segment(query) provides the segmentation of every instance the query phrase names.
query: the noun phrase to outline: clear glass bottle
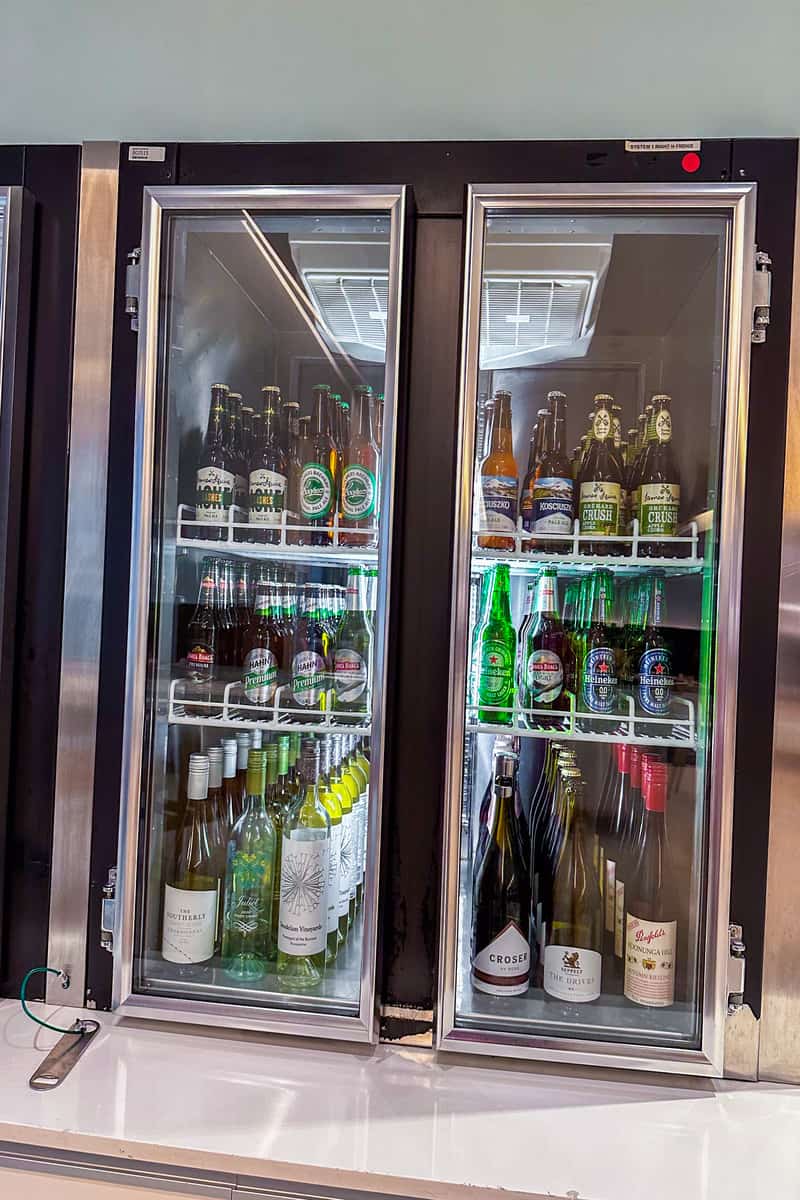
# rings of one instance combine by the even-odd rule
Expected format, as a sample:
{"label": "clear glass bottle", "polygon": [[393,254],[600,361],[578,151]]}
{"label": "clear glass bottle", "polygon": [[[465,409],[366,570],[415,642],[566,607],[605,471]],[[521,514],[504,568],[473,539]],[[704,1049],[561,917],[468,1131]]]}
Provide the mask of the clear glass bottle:
{"label": "clear glass bottle", "polygon": [[255,981],[262,978],[266,972],[270,953],[273,876],[276,855],[274,827],[266,809],[266,752],[252,749],[248,755],[246,808],[233,829],[228,842],[222,953],[225,973],[233,979],[244,981]]}

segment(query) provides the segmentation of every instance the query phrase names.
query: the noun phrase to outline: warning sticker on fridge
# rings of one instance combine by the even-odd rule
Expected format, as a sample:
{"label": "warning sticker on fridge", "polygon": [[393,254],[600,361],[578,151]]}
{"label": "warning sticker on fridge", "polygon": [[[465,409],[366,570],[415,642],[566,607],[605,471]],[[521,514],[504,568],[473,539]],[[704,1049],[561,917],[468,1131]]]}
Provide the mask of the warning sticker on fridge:
{"label": "warning sticker on fridge", "polygon": [[650,153],[669,152],[674,153],[699,152],[701,148],[701,140],[625,140],[625,151],[635,153]]}

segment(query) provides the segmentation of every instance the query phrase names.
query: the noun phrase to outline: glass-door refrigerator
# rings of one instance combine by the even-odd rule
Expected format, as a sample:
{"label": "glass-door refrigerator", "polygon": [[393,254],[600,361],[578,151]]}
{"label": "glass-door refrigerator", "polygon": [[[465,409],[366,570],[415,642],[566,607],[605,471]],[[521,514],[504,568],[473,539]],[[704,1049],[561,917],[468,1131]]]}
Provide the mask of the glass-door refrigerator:
{"label": "glass-door refrigerator", "polygon": [[756,185],[688,183],[472,187],[468,198],[459,452],[451,642],[451,681],[438,1021],[440,1049],[707,1074],[721,1074],[728,991],[730,873],[744,489],[753,298]]}
{"label": "glass-door refrigerator", "polygon": [[138,311],[138,368],[123,773],[114,947],[114,1007],[127,1014],[358,1040],[375,1038],[375,967],[397,397],[398,343],[405,195],[404,187],[169,187],[145,189]]}

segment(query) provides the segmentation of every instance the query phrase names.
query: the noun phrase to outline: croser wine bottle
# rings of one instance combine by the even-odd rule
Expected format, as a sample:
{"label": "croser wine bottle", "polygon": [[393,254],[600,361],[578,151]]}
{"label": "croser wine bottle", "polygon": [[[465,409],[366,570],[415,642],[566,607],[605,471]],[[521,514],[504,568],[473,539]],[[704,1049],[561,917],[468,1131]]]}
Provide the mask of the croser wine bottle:
{"label": "croser wine bottle", "polygon": [[520,676],[519,699],[521,708],[536,711],[525,716],[525,723],[532,727],[558,727],[559,717],[549,718],[546,713],[569,711],[569,701],[564,689],[568,671],[567,660],[571,650],[560,619],[557,591],[557,577],[554,569],[546,568],[539,577],[536,598],[535,613],[525,632],[524,642],[520,636]]}
{"label": "croser wine bottle", "polygon": [[511,996],[524,994],[528,990],[531,961],[529,939],[530,890],[526,864],[522,860],[513,826],[513,761],[509,758],[500,761],[496,785],[489,840],[474,883],[471,943],[471,978],[474,989],[488,994]]}
{"label": "croser wine bottle", "polygon": [[514,536],[517,526],[517,510],[519,479],[517,466],[513,452],[511,394],[506,391],[498,391],[495,396],[490,451],[481,464],[480,479],[482,506],[478,544],[485,548],[514,550]]}
{"label": "croser wine bottle", "polygon": [[[664,613],[664,578],[662,574],[654,574],[650,582],[650,592],[646,623],[639,648],[639,656],[636,673],[636,709],[642,715],[667,720],[670,715],[674,682],[671,647],[663,629]],[[643,732],[655,736],[664,735],[670,727],[652,723],[643,727]]]}
{"label": "croser wine bottle", "polygon": [[553,881],[552,920],[544,953],[543,987],[547,997],[566,1003],[587,1003],[598,999],[602,990],[602,901],[599,882],[588,852],[583,807],[584,786],[582,780],[570,779],[565,785],[566,801],[565,832]]}
{"label": "croser wine bottle", "polygon": [[[572,534],[574,511],[574,484],[571,472],[571,465],[565,449],[566,397],[563,392],[551,391],[548,395],[549,412],[545,421],[545,437],[542,455],[536,467],[533,488],[533,530],[540,534]],[[542,551],[561,552],[570,547],[568,543],[539,538],[537,545]]]}
{"label": "croser wine bottle", "polygon": [[664,816],[667,788],[667,765],[651,760],[644,784],[644,825],[640,852],[626,885],[626,920],[624,994],[629,1001],[648,1007],[667,1007],[674,1004],[677,930],[674,883],[668,849]]}
{"label": "croser wine bottle", "polygon": [[362,569],[358,566],[351,566],[348,571],[347,590],[347,610],[337,634],[333,665],[333,682],[337,709],[354,713],[367,714],[371,708],[370,672],[371,667],[373,638],[371,626],[366,615],[365,581]]}
{"label": "croser wine bottle", "polygon": [[513,712],[494,711],[494,709],[513,709],[516,653],[516,633],[510,616],[510,573],[507,565],[501,564],[493,568],[487,618],[480,631],[477,647],[478,660],[477,679],[478,703],[478,720],[497,725],[513,725]]}
{"label": "croser wine bottle", "polygon": [[235,476],[235,465],[231,460],[226,433],[226,399],[229,388],[224,384],[213,384],[211,390],[211,403],[207,428],[196,475],[196,519],[205,525],[195,527],[197,537],[207,540],[225,540],[227,536],[227,526],[231,506],[234,502]]}
{"label": "croser wine bottle", "polygon": [[304,456],[300,482],[300,498],[302,525],[313,527],[303,531],[301,541],[315,545],[327,545],[331,543],[333,525],[339,487],[339,452],[330,427],[329,390],[328,385],[316,385],[313,389],[314,397],[313,420],[310,436],[302,445]]}
{"label": "croser wine bottle", "polygon": [[282,441],[279,416],[280,408],[280,389],[272,386],[262,388],[263,401],[260,443],[252,456],[249,474],[249,523],[252,529],[248,531],[248,541],[274,543],[280,542],[280,530],[287,489],[287,457]]}
{"label": "croser wine bottle", "polygon": [[[579,515],[581,534],[618,536],[622,495],[622,468],[613,443],[610,407],[612,397],[600,394],[596,396],[591,441],[580,476]],[[605,555],[619,553],[619,545],[615,543],[597,542],[583,543],[583,553]]]}
{"label": "croser wine bottle", "polygon": [[166,961],[180,965],[182,974],[196,975],[201,965],[211,959],[215,951],[221,868],[217,839],[215,814],[208,800],[209,761],[206,755],[191,754],[189,760],[187,791],[187,802],[177,840],[177,851],[171,883],[165,884],[162,932],[162,956]]}
{"label": "croser wine bottle", "polygon": [[378,506],[380,479],[380,453],[373,437],[371,405],[371,389],[367,386],[358,386],[353,391],[353,412],[349,430],[349,438],[343,448],[342,497],[342,529],[339,542],[352,546],[377,546],[378,524]]}
{"label": "croser wine bottle", "polygon": [[311,988],[321,980],[325,965],[327,938],[327,900],[331,828],[330,815],[319,799],[319,747],[309,740],[303,740],[301,754],[301,774],[303,790],[285,819],[282,839],[280,900],[278,926],[278,975],[281,986],[290,991]]}
{"label": "croser wine bottle", "polygon": [[247,770],[247,800],[245,809],[231,831],[228,844],[222,953],[225,973],[234,979],[254,981],[264,977],[270,953],[273,885],[276,852],[274,827],[266,809],[265,792],[268,783],[274,784],[276,769],[275,745],[265,750],[249,750]]}
{"label": "croser wine bottle", "polygon": [[639,510],[640,536],[658,538],[658,541],[644,542],[639,548],[639,554],[645,556],[662,556],[667,550],[662,540],[674,537],[677,533],[681,494],[680,479],[674,457],[672,446],[671,398],[667,395],[657,395],[652,398],[654,413],[654,437],[644,464],[639,486]]}

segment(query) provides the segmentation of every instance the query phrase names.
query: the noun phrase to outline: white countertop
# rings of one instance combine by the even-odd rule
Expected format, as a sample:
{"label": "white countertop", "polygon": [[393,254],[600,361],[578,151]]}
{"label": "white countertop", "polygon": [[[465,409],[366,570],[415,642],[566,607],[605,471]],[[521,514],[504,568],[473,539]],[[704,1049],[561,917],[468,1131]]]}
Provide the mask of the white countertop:
{"label": "white countertop", "polygon": [[[0,1001],[0,1141],[234,1175],[425,1197],[452,1196],[469,1186],[471,1197],[499,1189],[526,1194],[598,1200],[785,1200],[800,1194],[800,1088],[513,1065],[434,1055],[431,1051],[381,1046],[373,1050],[275,1040],[126,1021],[97,1013],[104,1026],[68,1079],[51,1094],[31,1091],[27,1081],[57,1036],[32,1025],[14,1001]],[[34,1012],[57,1013],[56,1024],[68,1024],[75,1012],[35,1006]]]}

